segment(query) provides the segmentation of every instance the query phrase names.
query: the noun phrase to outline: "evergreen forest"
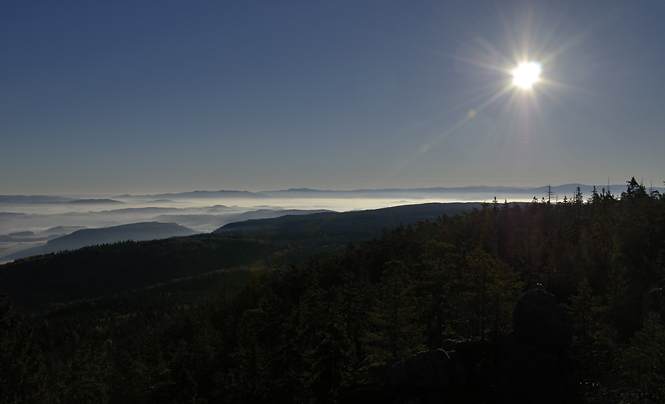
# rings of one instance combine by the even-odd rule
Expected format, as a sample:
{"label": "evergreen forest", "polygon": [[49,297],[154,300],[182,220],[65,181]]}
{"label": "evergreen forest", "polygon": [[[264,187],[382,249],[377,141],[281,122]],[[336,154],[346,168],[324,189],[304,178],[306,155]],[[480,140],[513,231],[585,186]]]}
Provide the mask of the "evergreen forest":
{"label": "evergreen forest", "polygon": [[18,260],[0,267],[0,383],[0,403],[394,403],[396,398],[385,376],[386,364],[441,345],[448,341],[480,341],[476,374],[488,387],[482,392],[466,392],[448,402],[494,403],[495,350],[512,327],[513,307],[526,290],[543,289],[555,295],[574,320],[573,356],[583,398],[588,403],[665,402],[665,297],[660,286],[665,279],[665,197],[631,179],[619,195],[602,188],[585,197],[577,188],[572,197],[557,201],[540,197],[528,203],[493,202],[466,206],[463,213],[448,214],[442,208],[431,218],[420,211],[410,216],[403,210],[351,215],[343,223],[326,213],[318,218],[272,219],[209,234],[152,241],[109,244]]}

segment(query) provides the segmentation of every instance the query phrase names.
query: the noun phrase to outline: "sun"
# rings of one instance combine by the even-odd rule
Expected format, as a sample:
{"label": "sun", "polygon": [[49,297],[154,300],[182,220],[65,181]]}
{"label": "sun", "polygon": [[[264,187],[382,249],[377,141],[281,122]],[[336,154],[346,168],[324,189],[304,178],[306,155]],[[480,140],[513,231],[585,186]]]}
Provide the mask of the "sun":
{"label": "sun", "polygon": [[540,63],[531,61],[533,62],[524,63],[520,64],[517,68],[512,71],[513,79],[513,84],[523,89],[530,89],[535,83],[539,81],[542,70]]}

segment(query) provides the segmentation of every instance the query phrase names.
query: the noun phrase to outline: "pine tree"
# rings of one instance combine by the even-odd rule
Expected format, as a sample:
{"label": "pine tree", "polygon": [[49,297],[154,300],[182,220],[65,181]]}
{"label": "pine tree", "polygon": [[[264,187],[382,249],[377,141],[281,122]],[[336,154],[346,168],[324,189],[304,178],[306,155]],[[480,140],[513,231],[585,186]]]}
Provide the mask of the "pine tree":
{"label": "pine tree", "polygon": [[628,292],[630,279],[626,268],[618,264],[613,266],[609,273],[609,282],[607,285],[607,292],[605,295],[605,302],[607,306],[607,323],[613,326],[611,339],[615,340],[618,338],[627,338],[627,335],[623,335],[627,329],[631,329],[630,324],[632,321],[630,314],[630,302]]}
{"label": "pine tree", "polygon": [[440,346],[443,340],[446,324],[450,325],[454,318],[454,312],[459,306],[460,302],[457,295],[453,293],[455,283],[460,281],[454,275],[456,267],[456,262],[457,255],[453,253],[454,247],[449,244],[431,240],[428,245],[428,252],[425,256],[425,268],[422,272],[419,280],[415,286],[418,299],[418,306],[421,322],[426,328],[427,346]]}
{"label": "pine tree", "polygon": [[6,302],[4,294],[0,294],[0,402],[9,404],[20,403],[39,403],[44,394],[44,383],[40,374],[41,368],[41,356],[31,341],[31,334],[21,329],[19,317],[12,312],[10,303]]}
{"label": "pine tree", "polygon": [[619,360],[620,367],[628,378],[632,380],[634,386],[640,389],[640,394],[649,397],[656,402],[665,402],[665,328],[660,322],[658,314],[651,312],[645,321],[642,329],[634,334],[630,341],[630,346],[623,351]]}
{"label": "pine tree", "polygon": [[337,390],[349,376],[352,370],[351,366],[354,361],[353,348],[353,343],[346,332],[342,314],[336,311],[332,305],[328,304],[323,309],[321,326],[317,331],[317,343],[311,354],[312,364],[311,369],[313,376],[311,387],[317,403],[334,403]]}
{"label": "pine tree", "polygon": [[403,262],[394,260],[385,264],[381,279],[379,295],[373,318],[376,328],[375,340],[379,346],[383,348],[385,353],[397,357],[404,357],[423,348],[420,328],[415,321],[417,317],[416,313],[415,300],[412,293],[413,282],[409,274],[409,269]]}
{"label": "pine tree", "polygon": [[92,346],[90,342],[81,339],[76,332],[72,332],[68,337],[68,342],[73,353],[72,362],[67,374],[62,381],[62,385],[59,393],[61,401],[76,404],[98,404],[107,403],[109,399],[108,389],[109,369],[106,363],[106,353],[103,347],[97,346]]}
{"label": "pine tree", "polygon": [[582,340],[582,342],[590,342],[593,338],[598,337],[598,331],[602,328],[601,324],[601,320],[607,307],[603,305],[601,296],[593,296],[593,291],[588,282],[587,278],[585,277],[579,282],[577,294],[569,297],[570,303],[567,307],[573,317],[575,336]]}
{"label": "pine tree", "polygon": [[[468,295],[468,311],[470,319],[475,319],[475,325],[478,331],[481,341],[485,340],[485,331],[491,327],[495,336],[508,325],[514,302],[518,297],[522,287],[517,275],[507,264],[478,248],[467,255],[467,278],[466,283],[469,288]],[[471,336],[477,336],[475,332]]]}

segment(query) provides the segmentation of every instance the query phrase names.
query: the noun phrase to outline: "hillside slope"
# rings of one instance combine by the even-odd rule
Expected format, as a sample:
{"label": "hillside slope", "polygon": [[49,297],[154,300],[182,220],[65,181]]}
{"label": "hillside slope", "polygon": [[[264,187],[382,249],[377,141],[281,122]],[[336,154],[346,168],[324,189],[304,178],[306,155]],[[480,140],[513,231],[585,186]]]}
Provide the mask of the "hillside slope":
{"label": "hillside slope", "polygon": [[383,228],[390,228],[414,223],[418,221],[432,221],[442,215],[452,216],[483,207],[481,203],[425,203],[427,204],[407,205],[371,210],[343,212],[326,212],[300,216],[288,215],[273,219],[261,219],[230,223],[214,231],[213,233],[220,234],[239,232],[268,234],[273,233],[289,233],[335,231],[350,231],[363,230],[365,237],[377,236]]}
{"label": "hillside slope", "polygon": [[0,291],[7,293],[13,302],[22,307],[34,307],[120,293],[180,278],[194,276],[211,271],[255,264],[261,260],[264,267],[279,268],[295,263],[300,264],[306,263],[310,256],[319,252],[341,252],[349,242],[357,242],[381,235],[382,229],[428,220],[432,221],[443,214],[455,214],[481,206],[477,204],[423,204],[364,211],[341,213],[334,212],[289,216],[272,219],[253,220],[225,226],[214,233],[151,241],[109,244],[120,229],[135,228],[134,239],[156,235],[146,229],[165,227],[159,223],[119,226],[101,231],[79,230],[53,244],[60,250],[73,248],[75,242],[91,242],[93,234],[97,246],[59,253],[26,258],[0,266]]}
{"label": "hillside slope", "polygon": [[19,251],[1,258],[8,261],[36,255],[46,254],[69,250],[73,250],[88,246],[113,243],[130,240],[139,241],[162,239],[173,237],[186,236],[197,234],[197,232],[189,228],[173,223],[145,222],[93,229],[83,229],[75,231],[70,234],[49,240],[46,245],[40,246]]}

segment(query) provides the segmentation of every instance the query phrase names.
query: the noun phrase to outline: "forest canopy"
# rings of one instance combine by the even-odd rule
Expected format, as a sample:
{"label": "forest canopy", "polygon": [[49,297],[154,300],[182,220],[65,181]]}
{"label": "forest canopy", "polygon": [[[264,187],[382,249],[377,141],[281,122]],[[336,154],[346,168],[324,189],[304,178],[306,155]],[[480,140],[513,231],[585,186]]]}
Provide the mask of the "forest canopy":
{"label": "forest canopy", "polygon": [[[665,198],[631,179],[619,197],[604,188],[585,199],[581,192],[557,202],[534,198],[529,204],[491,202],[465,213],[384,229],[380,236],[311,255],[307,260],[295,259],[307,253],[294,244],[271,248],[269,241],[280,238],[273,228],[263,241],[257,232],[241,243],[245,257],[261,257],[261,264],[251,266],[251,259],[231,261],[224,270],[194,274],[179,281],[130,290],[27,312],[21,326],[4,299],[1,303],[3,330],[0,341],[15,358],[1,363],[5,402],[19,402],[28,385],[41,402],[158,403],[211,402],[333,402],[352,393],[370,368],[390,357],[407,357],[450,340],[500,341],[512,328],[512,310],[518,298],[528,289],[542,288],[556,295],[573,317],[576,352],[583,381],[592,381],[584,394],[591,395],[611,386],[633,386],[615,394],[635,394],[641,398],[662,399],[665,343],[662,314],[665,300],[658,284],[665,278]],[[611,377],[584,357],[589,351],[605,353],[621,372]],[[178,256],[196,258],[200,237],[189,248]],[[139,257],[157,247],[139,242],[134,250]],[[640,372],[628,371],[636,363],[650,364]],[[10,384],[6,375],[11,373],[22,381]],[[259,255],[250,254],[254,244],[262,249]],[[6,363],[22,364],[18,373]],[[606,396],[607,403],[618,396]]]}

